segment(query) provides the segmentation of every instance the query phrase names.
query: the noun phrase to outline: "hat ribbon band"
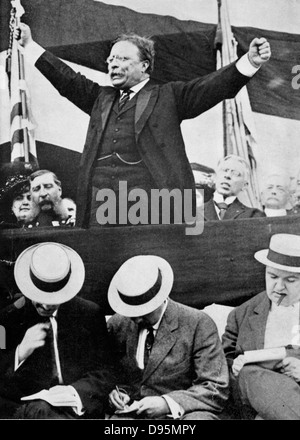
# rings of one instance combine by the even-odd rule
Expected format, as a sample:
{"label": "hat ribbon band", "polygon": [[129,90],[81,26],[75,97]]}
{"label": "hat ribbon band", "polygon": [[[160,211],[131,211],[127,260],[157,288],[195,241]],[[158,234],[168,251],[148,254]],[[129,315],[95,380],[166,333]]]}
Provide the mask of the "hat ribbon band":
{"label": "hat ribbon band", "polygon": [[68,282],[70,278],[71,272],[71,268],[70,268],[68,273],[62,280],[55,282],[47,282],[43,281],[36,277],[30,269],[30,277],[34,285],[40,290],[46,292],[56,292],[60,290],[65,287]]}
{"label": "hat ribbon band", "polygon": [[130,297],[125,295],[118,291],[118,293],[122,301],[128,305],[138,306],[146,303],[153,299],[157,294],[161,288],[161,284],[162,278],[160,269],[158,269],[158,276],[156,281],[154,285],[149,290],[142,294],[134,297]]}
{"label": "hat ribbon band", "polygon": [[300,267],[300,257],[294,256],[290,256],[279,253],[271,249],[270,248],[268,254],[267,258],[274,263],[279,264],[286,266],[296,267]]}

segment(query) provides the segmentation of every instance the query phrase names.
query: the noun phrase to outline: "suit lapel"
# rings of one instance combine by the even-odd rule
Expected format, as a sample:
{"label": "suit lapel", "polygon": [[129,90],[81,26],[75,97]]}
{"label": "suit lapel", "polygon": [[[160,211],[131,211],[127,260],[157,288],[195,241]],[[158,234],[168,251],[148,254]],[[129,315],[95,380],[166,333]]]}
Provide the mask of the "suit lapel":
{"label": "suit lapel", "polygon": [[159,86],[152,86],[151,84],[147,83],[145,87],[143,87],[137,95],[137,99],[135,115],[135,125],[136,141],[150,115],[152,112],[158,97]]}
{"label": "suit lapel", "polygon": [[130,323],[131,328],[128,329],[128,334],[132,334],[132,337],[128,338],[127,347],[128,353],[128,357],[129,359],[133,359],[135,364],[136,364],[136,354],[138,345],[139,333],[139,326],[133,322]]}
{"label": "suit lapel", "polygon": [[148,363],[143,375],[143,381],[147,380],[147,379],[158,367],[161,363],[166,357],[172,348],[176,341],[176,330],[178,327],[178,318],[176,305],[169,299],[169,303],[163,317],[156,336]]}
{"label": "suit lapel", "polygon": [[219,220],[219,218],[216,211],[213,199],[210,199],[204,206],[204,216],[205,220],[209,221],[210,220]]}
{"label": "suit lapel", "polygon": [[[152,85],[148,83],[143,87],[137,95],[136,103],[135,118],[135,125],[136,141],[145,124],[153,110],[158,97],[159,87],[156,85]],[[101,101],[101,109],[102,129],[103,131],[105,127],[111,110],[115,99],[117,95],[118,91],[112,88],[110,93],[105,94]],[[135,100],[131,99],[124,108],[124,111],[128,109],[135,104]]]}
{"label": "suit lapel", "polygon": [[112,88],[111,92],[104,95],[103,99],[101,101],[101,112],[102,126],[102,130],[104,130],[107,123],[108,118],[115,99],[118,93],[119,93],[116,89]]}
{"label": "suit lapel", "polygon": [[234,219],[240,215],[245,209],[245,206],[237,199],[235,199],[233,203],[230,205],[229,206],[225,214],[224,218],[227,219]]}
{"label": "suit lapel", "polygon": [[264,343],[266,324],[270,308],[270,301],[268,297],[264,291],[264,296],[263,300],[259,303],[253,311],[253,315],[249,317],[249,324],[250,328],[253,333],[247,336],[252,340],[256,342],[256,349],[264,349]]}

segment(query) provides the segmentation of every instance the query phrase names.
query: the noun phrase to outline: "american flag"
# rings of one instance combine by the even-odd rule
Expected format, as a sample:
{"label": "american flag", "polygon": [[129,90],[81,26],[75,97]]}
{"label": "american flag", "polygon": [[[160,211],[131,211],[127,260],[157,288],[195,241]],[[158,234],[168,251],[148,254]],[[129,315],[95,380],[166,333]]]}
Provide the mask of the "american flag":
{"label": "american flag", "polygon": [[7,71],[9,80],[10,102],[11,113],[10,117],[11,157],[11,162],[19,161],[26,163],[34,168],[38,167],[35,138],[34,137],[34,130],[35,126],[30,107],[30,99],[25,79],[24,56],[21,48],[14,36],[15,30],[19,23],[21,17],[25,12],[19,0],[11,1],[12,7],[10,21],[10,36],[9,47],[7,53]]}
{"label": "american flag", "polygon": [[[251,171],[249,184],[244,192],[245,203],[258,209],[262,209],[257,173],[257,165],[253,150],[257,147],[254,119],[248,93],[247,88],[243,87],[234,99],[228,99],[223,102],[224,144],[224,155],[234,154],[244,158],[247,162]],[[215,42],[215,46],[217,50],[217,68],[221,68],[237,59],[237,44],[231,28],[229,17],[227,0],[218,0],[219,19],[217,36]]]}

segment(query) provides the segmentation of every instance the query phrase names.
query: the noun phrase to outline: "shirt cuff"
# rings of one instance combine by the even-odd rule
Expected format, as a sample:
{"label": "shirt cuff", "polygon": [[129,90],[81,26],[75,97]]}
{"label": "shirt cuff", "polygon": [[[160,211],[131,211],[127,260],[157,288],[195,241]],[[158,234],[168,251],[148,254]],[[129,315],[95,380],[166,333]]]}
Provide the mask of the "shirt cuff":
{"label": "shirt cuff", "polygon": [[14,371],[15,371],[22,365],[25,360],[24,360],[21,362],[19,362],[19,346],[17,346],[15,353],[14,367]]}
{"label": "shirt cuff", "polygon": [[83,405],[79,395],[75,388],[73,386],[69,385],[68,387],[72,393],[76,400],[77,405],[75,406],[77,407],[72,407],[72,408],[77,415],[80,416],[84,414],[85,412],[83,409]]}
{"label": "shirt cuff", "polygon": [[162,395],[162,396],[166,401],[168,405],[173,419],[177,419],[183,416],[184,415],[184,411],[182,407],[169,396],[167,395]]}
{"label": "shirt cuff", "polygon": [[23,52],[25,57],[26,61],[33,65],[35,64],[38,59],[45,51],[45,49],[37,43],[33,41],[32,41],[25,47]]}
{"label": "shirt cuff", "polygon": [[258,71],[260,67],[254,67],[250,62],[248,56],[248,54],[244,54],[236,63],[236,67],[239,71],[239,72],[245,76],[252,77]]}

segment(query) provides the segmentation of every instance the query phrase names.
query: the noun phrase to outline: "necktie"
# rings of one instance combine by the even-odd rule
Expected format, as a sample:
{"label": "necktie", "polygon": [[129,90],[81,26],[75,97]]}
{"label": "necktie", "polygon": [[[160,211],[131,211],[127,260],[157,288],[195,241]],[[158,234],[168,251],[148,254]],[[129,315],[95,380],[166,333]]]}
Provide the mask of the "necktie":
{"label": "necktie", "polygon": [[63,383],[58,350],[56,335],[57,331],[57,323],[54,316],[51,316],[49,319],[50,323],[50,327],[48,335],[48,340],[50,345],[51,355],[51,364],[52,368],[53,382],[61,384]]}
{"label": "necktie", "polygon": [[219,217],[220,215],[220,220],[223,220],[227,209],[228,207],[228,205],[224,202],[216,203],[215,201],[215,203],[218,207],[220,210]]}
{"label": "necktie", "polygon": [[146,368],[151,351],[154,341],[154,331],[152,326],[148,326],[147,329],[148,333],[146,337],[145,343],[144,358],[144,368]]}
{"label": "necktie", "polygon": [[119,111],[123,110],[122,109],[125,105],[129,99],[130,97],[130,95],[133,91],[130,89],[126,90],[124,90],[120,97],[118,107]]}

